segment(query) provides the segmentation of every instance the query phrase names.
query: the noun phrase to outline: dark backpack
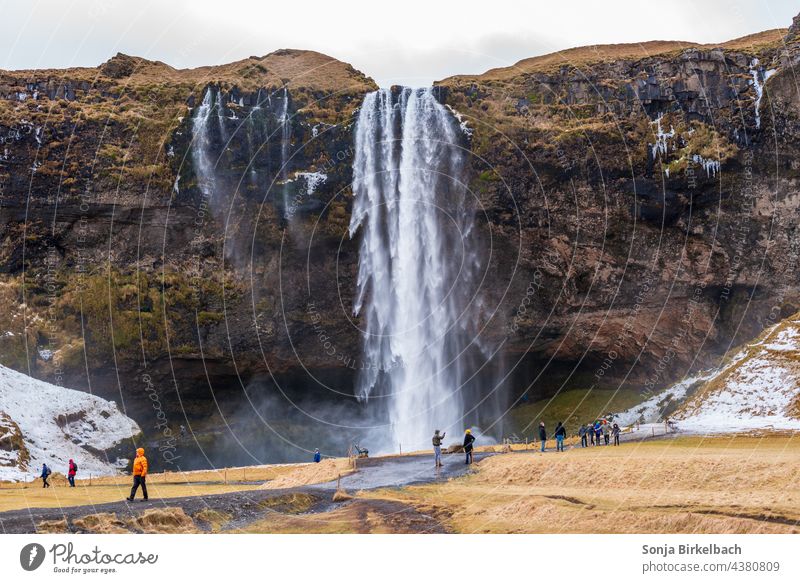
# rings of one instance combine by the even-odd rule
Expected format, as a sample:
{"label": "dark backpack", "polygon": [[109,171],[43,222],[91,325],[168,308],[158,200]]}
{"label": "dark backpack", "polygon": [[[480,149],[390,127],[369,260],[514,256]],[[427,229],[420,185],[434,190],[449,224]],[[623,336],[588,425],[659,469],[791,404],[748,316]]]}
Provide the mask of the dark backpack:
{"label": "dark backpack", "polygon": [[78,466],[77,463],[73,462],[73,467],[72,469],[76,474],[78,470]]}
{"label": "dark backpack", "polygon": [[52,473],[50,468],[48,467],[45,472],[46,476],[50,476],[51,474]]}

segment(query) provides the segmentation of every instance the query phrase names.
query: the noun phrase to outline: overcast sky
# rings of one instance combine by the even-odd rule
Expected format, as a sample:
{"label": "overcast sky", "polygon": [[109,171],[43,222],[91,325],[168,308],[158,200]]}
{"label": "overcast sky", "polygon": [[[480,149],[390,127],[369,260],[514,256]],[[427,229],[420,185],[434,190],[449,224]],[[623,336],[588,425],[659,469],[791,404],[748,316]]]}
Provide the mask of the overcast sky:
{"label": "overcast sky", "polygon": [[95,66],[120,52],[162,61],[179,68],[224,63],[285,48],[313,49],[350,63],[384,86],[393,84],[428,85],[434,80],[461,73],[478,73],[494,67],[509,65],[523,58],[581,45],[658,40],[718,42],[772,28],[787,27],[800,8],[797,0],[687,0],[639,1],[564,0],[560,1],[462,0],[454,2],[431,0],[316,1],[172,0],[0,0],[0,69]]}

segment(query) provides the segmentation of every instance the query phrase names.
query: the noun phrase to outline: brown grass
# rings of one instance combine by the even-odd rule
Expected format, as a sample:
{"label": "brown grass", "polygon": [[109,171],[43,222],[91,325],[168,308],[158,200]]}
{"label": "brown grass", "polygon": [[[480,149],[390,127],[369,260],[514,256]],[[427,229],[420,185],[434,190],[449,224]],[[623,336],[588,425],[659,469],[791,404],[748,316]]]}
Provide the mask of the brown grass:
{"label": "brown grass", "polygon": [[598,45],[573,48],[524,59],[509,67],[496,68],[479,75],[457,75],[441,81],[442,85],[461,80],[508,80],[524,74],[540,72],[550,72],[562,66],[582,67],[600,63],[621,60],[638,60],[662,55],[670,56],[675,55],[686,49],[695,48],[707,50],[717,48],[740,51],[747,50],[759,50],[777,45],[787,33],[787,29],[773,29],[718,44],[701,44],[684,41],[667,41],[659,40],[637,43]]}
{"label": "brown grass", "polygon": [[200,532],[191,518],[186,514],[182,508],[174,507],[166,508],[154,508],[146,510],[142,515],[128,521],[127,525],[131,528],[147,533],[187,534]]}
{"label": "brown grass", "polygon": [[306,464],[297,466],[291,471],[268,481],[261,486],[262,489],[276,489],[289,488],[335,480],[338,476],[342,476],[352,472],[353,470],[348,459],[340,458],[338,459],[327,459],[317,463]]}
{"label": "brown grass", "polygon": [[40,521],[37,527],[37,533],[44,534],[56,534],[69,532],[66,519],[60,519],[62,520]]}
{"label": "brown grass", "polygon": [[73,520],[73,525],[78,529],[92,533],[103,534],[108,534],[129,533],[130,531],[125,527],[125,523],[117,517],[116,513],[98,513],[89,515]]}
{"label": "brown grass", "polygon": [[355,498],[330,511],[312,514],[294,515],[275,513],[253,522],[242,528],[230,532],[239,533],[326,534],[345,534],[349,533],[366,534],[388,534],[418,532],[416,527],[404,512],[396,508],[389,508],[382,511],[370,501]]}
{"label": "brown grass", "polygon": [[212,532],[219,532],[227,522],[231,521],[231,515],[211,508],[205,508],[193,515],[194,520],[207,524]]}
{"label": "brown grass", "polygon": [[363,496],[402,501],[441,518],[456,532],[517,533],[563,532],[578,533],[661,533],[665,532],[724,533],[800,532],[800,486],[797,482],[800,451],[791,437],[771,436],[703,439],[689,438],[606,447],[570,450],[565,453],[502,455],[481,461],[476,474],[442,484],[409,487],[398,491],[366,492]]}

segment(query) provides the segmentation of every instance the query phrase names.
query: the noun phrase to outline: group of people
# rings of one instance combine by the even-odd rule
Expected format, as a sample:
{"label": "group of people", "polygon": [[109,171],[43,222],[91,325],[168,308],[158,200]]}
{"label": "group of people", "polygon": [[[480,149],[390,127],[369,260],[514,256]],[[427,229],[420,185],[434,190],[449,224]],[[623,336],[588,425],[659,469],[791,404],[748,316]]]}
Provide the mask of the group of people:
{"label": "group of people", "polygon": [[[67,476],[70,487],[75,487],[75,477],[79,468],[73,459],[69,459]],[[43,482],[43,488],[49,488],[51,485],[48,480],[52,472],[49,466],[43,462],[40,476]]]}
{"label": "group of people", "polygon": [[[133,484],[130,495],[126,500],[133,501],[137,491],[141,486],[144,500],[148,500],[148,496],[146,484],[146,477],[148,470],[148,463],[143,448],[136,449],[136,456],[133,463]],[[75,487],[75,477],[78,471],[78,465],[73,459],[69,459],[67,476],[70,487]],[[53,470],[43,462],[40,476],[43,482],[43,488],[48,488],[52,485],[48,482]]]}
{"label": "group of people", "polygon": [[[432,442],[434,453],[434,459],[435,467],[439,468],[443,466],[442,459],[442,445],[446,435],[446,432],[442,432],[438,429],[436,429],[432,438]],[[473,453],[475,437],[472,433],[471,429],[466,429],[463,442],[463,450],[465,454],[465,464],[470,465],[473,461]]]}
{"label": "group of people", "polygon": [[591,446],[609,445],[612,437],[615,446],[620,445],[620,434],[621,430],[618,423],[614,422],[610,429],[605,426],[609,423],[600,420],[596,420],[593,425],[592,423],[581,425],[578,434],[581,439],[581,447],[588,447],[591,442]]}
{"label": "group of people", "polygon": [[[612,437],[614,446],[620,445],[620,439],[621,427],[615,422],[608,427],[609,421],[597,419],[594,423],[582,424],[577,432],[581,440],[581,447],[586,447],[590,445],[610,445]],[[442,467],[442,445],[446,434],[437,429],[434,433],[432,440],[435,467]],[[466,456],[465,464],[471,464],[473,460],[473,453],[475,438],[471,430],[466,429],[463,444],[463,450]],[[565,426],[562,422],[558,422],[553,434],[556,442],[556,452],[564,452],[564,442],[567,436],[567,431]],[[545,452],[548,439],[548,432],[544,422],[539,422],[538,435],[541,446],[541,452]]]}

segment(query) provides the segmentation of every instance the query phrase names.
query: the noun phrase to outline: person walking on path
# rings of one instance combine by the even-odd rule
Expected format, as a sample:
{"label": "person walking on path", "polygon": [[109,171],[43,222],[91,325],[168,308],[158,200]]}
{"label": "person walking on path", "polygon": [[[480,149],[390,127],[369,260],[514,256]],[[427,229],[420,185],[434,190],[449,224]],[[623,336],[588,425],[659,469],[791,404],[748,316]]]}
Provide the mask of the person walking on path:
{"label": "person walking on path", "polygon": [[41,476],[43,483],[43,488],[49,488],[50,486],[48,481],[48,477],[52,474],[50,469],[44,462],[42,466]]}
{"label": "person walking on path", "polygon": [[[432,438],[432,443],[434,451],[434,455],[435,467],[442,467],[441,454],[441,448],[444,437],[445,439],[446,432],[440,434],[440,430],[436,429]],[[466,450],[466,436],[465,438],[465,452]]]}
{"label": "person walking on path", "polygon": [[591,441],[591,445],[594,446],[595,444],[595,434],[593,426],[591,423],[588,423],[586,427],[587,429],[587,434],[588,434]]}
{"label": "person walking on path", "polygon": [[595,440],[595,445],[600,447],[601,443],[601,439],[603,432],[602,425],[600,421],[596,421],[594,426]]}
{"label": "person walking on path", "polygon": [[75,488],[75,476],[77,472],[78,468],[76,463],[71,459],[69,459],[68,468],[68,480],[71,487]]}
{"label": "person walking on path", "polygon": [[318,448],[316,448],[313,457],[314,463],[319,463],[321,460],[321,454]]}
{"label": "person walking on path", "polygon": [[608,428],[604,428],[603,431],[604,443],[607,447],[608,446],[610,442],[610,432]]}
{"label": "person walking on path", "polygon": [[541,452],[545,452],[546,448],[546,443],[547,437],[546,428],[544,422],[540,422],[539,429],[539,438],[541,442]]}
{"label": "person walking on path", "polygon": [[142,488],[143,498],[146,502],[148,500],[148,496],[146,484],[146,477],[148,470],[148,463],[143,448],[138,448],[136,451],[136,457],[133,464],[133,484],[130,495],[127,499],[129,501],[133,501],[140,485]]}
{"label": "person walking on path", "polygon": [[555,432],[555,437],[557,445],[557,451],[564,452],[564,440],[566,436],[566,429],[562,422],[558,422]]}
{"label": "person walking on path", "polygon": [[469,428],[465,432],[464,442],[463,445],[466,456],[466,464],[471,464],[473,460],[473,442],[476,440]]}
{"label": "person walking on path", "polygon": [[588,437],[587,433],[588,433],[586,425],[582,424],[579,429],[579,436],[581,439],[581,447],[585,449],[588,445]]}
{"label": "person walking on path", "polygon": [[620,428],[617,422],[613,423],[612,432],[614,439],[614,445],[619,447],[620,443]]}

